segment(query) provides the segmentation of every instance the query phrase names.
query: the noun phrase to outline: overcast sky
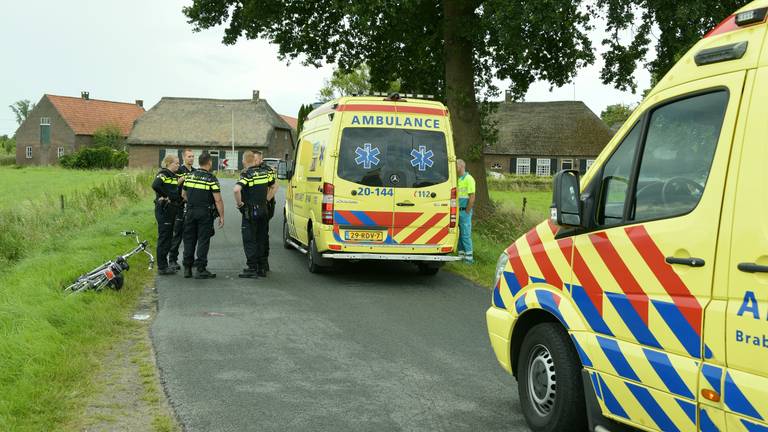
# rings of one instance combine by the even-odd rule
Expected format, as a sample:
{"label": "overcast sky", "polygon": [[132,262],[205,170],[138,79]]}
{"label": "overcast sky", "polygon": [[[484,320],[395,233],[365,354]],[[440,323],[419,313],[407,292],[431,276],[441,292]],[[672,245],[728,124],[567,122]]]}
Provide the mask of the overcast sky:
{"label": "overcast sky", "polygon": [[[240,41],[234,46],[224,46],[221,42],[223,28],[194,33],[180,10],[192,0],[28,0],[24,2],[4,2],[0,9],[0,134],[13,134],[17,126],[14,115],[7,106],[18,100],[27,98],[36,103],[44,93],[78,97],[81,91],[89,90],[91,98],[130,102],[141,98],[148,109],[164,96],[244,99],[251,97],[251,91],[256,88],[278,113],[296,116],[300,104],[314,100],[324,80],[332,74],[333,66],[317,68],[303,66],[298,62],[288,65],[278,60],[276,47],[263,41]],[[574,85],[550,91],[548,83],[536,83],[526,97],[527,101],[573,100],[582,100],[597,114],[607,105],[618,102],[635,103],[640,96],[621,92],[600,84],[599,75],[601,64],[599,59],[595,65],[581,71]],[[637,74],[640,91],[648,86],[649,75],[642,71]],[[596,46],[603,35],[593,34]]]}

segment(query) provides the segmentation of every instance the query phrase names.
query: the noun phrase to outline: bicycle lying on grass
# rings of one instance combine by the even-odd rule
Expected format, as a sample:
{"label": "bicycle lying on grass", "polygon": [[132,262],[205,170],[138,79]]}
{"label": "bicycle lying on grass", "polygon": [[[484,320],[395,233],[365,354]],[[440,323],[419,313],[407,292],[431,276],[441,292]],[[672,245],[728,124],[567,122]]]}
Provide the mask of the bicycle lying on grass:
{"label": "bicycle lying on grass", "polygon": [[106,287],[117,290],[121,289],[124,283],[124,272],[129,269],[128,259],[137,254],[142,252],[149,256],[149,270],[152,270],[154,265],[154,256],[148,251],[149,245],[147,240],[141,241],[137,232],[133,231],[124,231],[119,234],[126,236],[134,236],[138,246],[126,254],[117,257],[112,261],[108,261],[91,271],[78,277],[75,282],[65,288],[65,292],[72,293],[76,293],[89,290],[100,291]]}

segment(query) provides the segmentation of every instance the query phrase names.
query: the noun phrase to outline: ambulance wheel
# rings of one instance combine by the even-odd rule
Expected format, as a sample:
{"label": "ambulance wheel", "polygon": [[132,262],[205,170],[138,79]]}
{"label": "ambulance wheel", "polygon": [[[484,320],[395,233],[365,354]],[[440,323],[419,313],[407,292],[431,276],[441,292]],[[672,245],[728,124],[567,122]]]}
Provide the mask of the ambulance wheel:
{"label": "ambulance wheel", "polygon": [[587,421],[583,387],[581,379],[581,366],[578,356],[566,331],[558,323],[543,323],[535,326],[527,333],[520,349],[518,361],[518,391],[523,413],[529,427],[533,432],[587,431]]}
{"label": "ambulance wheel", "polygon": [[433,276],[437,274],[440,270],[440,266],[435,264],[422,263],[418,263],[420,264],[417,264],[419,273],[423,275],[429,276]]}
{"label": "ambulance wheel", "polygon": [[284,218],[283,225],[283,230],[282,234],[283,240],[283,245],[285,249],[291,249],[294,247],[289,243],[290,237],[288,225],[286,220]]}
{"label": "ambulance wheel", "polygon": [[314,238],[310,234],[307,256],[307,263],[309,272],[316,274],[322,272],[322,267],[318,263],[320,256],[319,252],[318,252]]}

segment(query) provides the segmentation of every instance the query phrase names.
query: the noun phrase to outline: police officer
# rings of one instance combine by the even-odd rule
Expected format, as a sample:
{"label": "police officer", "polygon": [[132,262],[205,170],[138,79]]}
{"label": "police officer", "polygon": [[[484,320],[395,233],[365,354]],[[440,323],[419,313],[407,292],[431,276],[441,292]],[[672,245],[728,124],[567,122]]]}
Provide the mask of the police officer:
{"label": "police officer", "polygon": [[162,162],[162,168],[152,183],[152,187],[156,194],[155,205],[155,215],[158,226],[158,238],[156,254],[158,271],[158,275],[168,275],[175,274],[176,269],[169,268],[168,257],[174,230],[176,215],[181,206],[182,201],[179,191],[179,178],[176,173],[179,168],[179,159],[174,155],[167,155]]}
{"label": "police officer", "polygon": [[[268,222],[272,219],[275,213],[276,205],[276,200],[275,196],[279,187],[280,186],[276,183],[272,192],[271,197],[268,201]],[[264,253],[265,257],[265,269],[268,273],[270,270],[268,258],[270,250],[269,235],[269,227],[267,225]],[[277,174],[273,168],[263,162],[263,153],[259,150],[255,151],[258,166],[268,168],[273,172],[273,176],[276,178]]]}
{"label": "police officer", "polygon": [[[182,241],[184,224],[185,205],[183,203],[181,207],[177,212],[176,219],[174,225],[173,237],[171,241],[170,249],[168,257],[169,267],[178,271],[180,268],[178,264],[179,248]],[[191,149],[184,149],[182,153],[183,163],[177,172],[178,177],[184,178],[193,171],[194,154]],[[179,187],[179,193],[181,193],[181,184]]]}
{"label": "police officer", "polygon": [[248,151],[243,154],[243,164],[245,168],[234,188],[235,203],[243,215],[241,228],[247,267],[239,276],[243,278],[250,278],[265,277],[267,269],[267,258],[266,254],[268,222],[269,215],[268,202],[274,195],[275,185],[275,177],[272,170],[261,164],[260,154]]}
{"label": "police officer", "polygon": [[192,278],[192,266],[196,266],[197,272],[194,278],[199,279],[213,278],[217,275],[207,270],[207,259],[210,243],[210,239],[214,233],[214,218],[219,217],[218,225],[221,229],[224,225],[224,210],[220,192],[219,180],[211,173],[212,159],[207,152],[198,157],[199,168],[194,170],[184,181],[182,194],[187,203],[187,209],[184,222],[184,231],[183,235],[184,245],[183,261],[185,278]]}

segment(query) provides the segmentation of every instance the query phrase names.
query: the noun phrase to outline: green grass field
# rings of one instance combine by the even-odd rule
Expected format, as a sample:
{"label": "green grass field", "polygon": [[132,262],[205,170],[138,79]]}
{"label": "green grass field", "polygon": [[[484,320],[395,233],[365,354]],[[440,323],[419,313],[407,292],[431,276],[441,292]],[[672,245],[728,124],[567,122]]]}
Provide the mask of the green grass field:
{"label": "green grass field", "polygon": [[25,208],[0,208],[0,217],[3,227],[0,239],[0,270],[0,416],[0,431],[21,431],[60,430],[63,423],[80,412],[79,402],[93,390],[89,382],[109,344],[124,334],[128,320],[143,286],[151,279],[152,273],[146,270],[146,257],[136,257],[126,275],[126,287],[121,291],[65,296],[61,290],[76,277],[106,260],[131,249],[135,244],[132,240],[118,235],[121,230],[136,229],[154,245],[156,233],[146,174],[111,172],[84,173],[53,168],[36,168],[15,170],[2,169],[2,191],[18,197],[18,188],[27,178],[32,185],[30,198],[45,188],[46,178],[66,178],[71,183],[65,186],[72,206],[62,213],[58,208],[50,209],[51,198],[43,194]]}
{"label": "green grass field", "polygon": [[491,190],[490,194],[492,201],[496,202],[501,210],[505,212],[511,212],[521,214],[524,197],[527,201],[526,206],[526,214],[533,218],[543,219],[547,217],[552,200],[552,191],[505,191]]}
{"label": "green grass field", "polygon": [[117,176],[124,176],[125,172],[119,171],[95,170],[90,171],[72,170],[56,167],[40,167],[18,168],[6,166],[0,166],[0,209],[16,206],[21,203],[38,201],[42,197],[48,196],[57,199],[61,194],[68,195],[79,190],[84,190]]}

